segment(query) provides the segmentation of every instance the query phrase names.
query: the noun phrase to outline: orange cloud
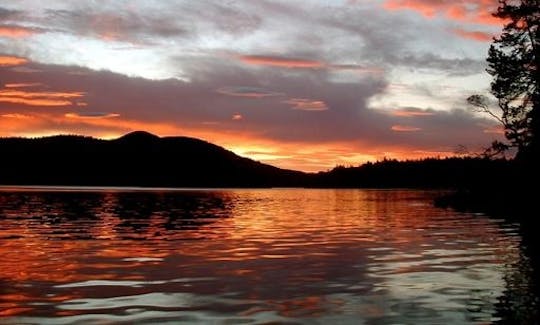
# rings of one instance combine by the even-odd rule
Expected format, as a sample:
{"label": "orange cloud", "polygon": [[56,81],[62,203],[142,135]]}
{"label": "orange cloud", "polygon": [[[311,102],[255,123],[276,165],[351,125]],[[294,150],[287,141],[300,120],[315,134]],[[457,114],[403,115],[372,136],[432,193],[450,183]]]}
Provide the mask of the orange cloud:
{"label": "orange cloud", "polygon": [[9,83],[4,85],[5,88],[22,88],[38,86],[43,85],[40,83]]}
{"label": "orange cloud", "polygon": [[0,56],[0,66],[12,66],[25,64],[29,61],[23,58],[11,56]]}
{"label": "orange cloud", "polygon": [[496,11],[497,5],[497,1],[487,0],[467,0],[445,1],[417,0],[386,0],[383,7],[388,10],[413,10],[418,12],[426,18],[432,18],[438,15],[444,16],[452,20],[459,21],[464,21],[481,24],[490,25],[501,25],[502,21],[491,14]]}
{"label": "orange cloud", "polygon": [[5,102],[17,104],[21,104],[31,106],[66,106],[73,105],[72,99],[80,98],[84,96],[84,92],[29,92],[17,90],[0,90],[0,102]]}
{"label": "orange cloud", "polygon": [[403,117],[413,117],[424,116],[428,116],[435,115],[433,114],[435,113],[431,112],[416,110],[392,110],[390,114],[394,116]]}
{"label": "orange cloud", "polygon": [[91,113],[67,113],[63,115],[67,118],[76,119],[84,119],[82,120],[89,119],[94,119],[113,118],[121,116],[119,115],[121,114],[113,113],[109,113],[93,112]]}
{"label": "orange cloud", "polygon": [[392,0],[388,0],[383,5],[385,9],[390,10],[396,10],[411,9],[420,12],[423,16],[431,18],[435,16],[436,10],[432,5],[424,3],[423,1],[414,1]]}
{"label": "orange cloud", "polygon": [[328,110],[327,106],[323,101],[300,98],[292,98],[283,102],[292,106],[292,109],[298,110],[313,111],[321,111]]}
{"label": "orange cloud", "polygon": [[402,125],[393,125],[391,128],[392,131],[401,132],[414,132],[422,130],[420,129],[422,128],[408,126]]}
{"label": "orange cloud", "polygon": [[464,38],[481,42],[488,42],[492,41],[493,37],[493,35],[492,34],[478,31],[469,31],[461,29],[456,29],[452,30],[452,32],[457,35]]}
{"label": "orange cloud", "polygon": [[296,58],[291,58],[275,56],[253,55],[238,55],[237,57],[241,62],[252,65],[268,66],[292,69],[319,69],[342,70],[349,70],[379,74],[383,72],[382,69],[375,67],[367,67],[355,64],[330,64],[322,61]]}
{"label": "orange cloud", "polygon": [[322,62],[313,60],[294,58],[288,58],[271,56],[253,55],[241,55],[237,58],[244,63],[252,65],[257,65],[278,67],[294,69],[314,69],[323,68],[327,65]]}
{"label": "orange cloud", "polygon": [[9,114],[4,114],[0,115],[0,116],[4,118],[15,119],[28,119],[33,118],[32,116],[23,114],[15,113],[7,113]]}
{"label": "orange cloud", "polygon": [[11,38],[22,38],[30,36],[36,33],[35,30],[29,28],[18,26],[9,26],[3,25],[5,26],[0,26],[0,37]]}

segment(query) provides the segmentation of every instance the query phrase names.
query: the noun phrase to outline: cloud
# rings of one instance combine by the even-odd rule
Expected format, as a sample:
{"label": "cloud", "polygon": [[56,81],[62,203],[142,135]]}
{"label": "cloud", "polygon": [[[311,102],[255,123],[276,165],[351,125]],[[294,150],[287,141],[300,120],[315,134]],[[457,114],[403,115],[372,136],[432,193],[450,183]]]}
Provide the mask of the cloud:
{"label": "cloud", "polygon": [[394,58],[395,62],[403,66],[412,67],[421,70],[430,70],[434,72],[442,73],[454,76],[464,76],[476,74],[484,71],[486,64],[484,59],[458,58],[446,58],[430,53],[420,55],[411,53],[407,53],[399,57]]}
{"label": "cloud", "polygon": [[294,69],[316,69],[323,68],[327,65],[321,62],[313,60],[297,58],[290,58],[274,56],[254,55],[242,55],[237,57],[239,60],[247,64],[254,65],[268,66],[285,68]]}
{"label": "cloud", "polygon": [[453,33],[463,38],[481,42],[491,42],[493,39],[494,35],[490,33],[478,31],[471,31],[457,28],[452,30]]}
{"label": "cloud", "polygon": [[0,21],[4,21],[18,18],[22,12],[23,11],[17,10],[9,9],[2,7],[0,7]]}
{"label": "cloud", "polygon": [[1,37],[12,38],[23,38],[28,37],[38,32],[36,30],[31,28],[13,25],[0,25],[0,39]]}
{"label": "cloud", "polygon": [[428,18],[434,19],[437,16],[442,16],[452,20],[473,22],[491,25],[500,25],[501,21],[490,14],[496,11],[497,5],[496,1],[486,0],[454,0],[450,1],[440,0],[386,0],[383,7],[389,10],[411,10],[416,11]]}
{"label": "cloud", "polygon": [[421,128],[409,126],[403,125],[393,125],[391,128],[392,131],[401,132],[413,132],[420,131],[421,129]]}
{"label": "cloud", "polygon": [[315,69],[340,70],[358,71],[361,72],[379,74],[383,72],[382,68],[372,67],[356,64],[333,64],[317,60],[312,60],[304,58],[298,58],[278,56],[268,55],[238,55],[234,57],[244,63],[249,65],[293,69]]}
{"label": "cloud", "polygon": [[[474,31],[489,32],[496,26],[475,22],[488,1],[385,1],[388,10],[382,10],[381,1],[356,1],[354,5],[341,2],[263,0],[259,1],[223,1],[114,2],[37,2],[31,7],[15,2],[7,9],[0,9],[0,26],[27,28],[37,32],[29,37],[0,39],[0,71],[5,94],[0,109],[2,134],[47,134],[63,132],[112,137],[137,129],[145,129],[161,135],[184,135],[200,137],[238,151],[247,143],[275,150],[264,157],[280,164],[297,164],[310,169],[356,159],[427,154],[437,152],[450,152],[458,143],[470,146],[489,143],[496,134],[484,132],[494,123],[460,109],[459,97],[489,86],[484,60],[488,42],[471,42],[471,38],[482,38]],[[403,11],[416,4],[423,5],[426,20],[419,16],[418,9]],[[401,90],[392,89],[391,84],[406,84]],[[80,94],[71,98],[53,94]],[[255,155],[261,150],[246,150]],[[16,118],[14,114],[33,118]]]}
{"label": "cloud", "polygon": [[28,62],[28,60],[24,58],[12,56],[0,56],[0,67],[9,66],[13,66],[20,65],[24,64]]}
{"label": "cloud", "polygon": [[436,114],[434,111],[418,109],[419,108],[402,108],[404,109],[399,109],[390,111],[390,114],[394,116],[401,117],[416,117],[431,116]]}
{"label": "cloud", "polygon": [[292,106],[292,109],[298,110],[311,111],[323,111],[328,110],[328,106],[323,102],[325,101],[318,100],[314,100],[302,98],[292,98],[283,102]]}
{"label": "cloud", "polygon": [[76,113],[70,112],[72,113],[66,113],[64,116],[68,118],[77,119],[96,119],[111,118],[115,118],[120,116],[120,114],[115,113],[95,112],[82,112]]}
{"label": "cloud", "polygon": [[74,99],[80,98],[84,96],[84,93],[80,92],[45,92],[33,91],[15,90],[5,89],[0,91],[0,102],[18,104],[33,106],[51,107],[58,106],[69,106],[74,105]]}
{"label": "cloud", "polygon": [[222,87],[217,90],[218,93],[231,96],[243,97],[252,98],[261,98],[277,96],[282,96],[284,93],[279,93],[266,90],[262,88],[245,86],[228,86],[226,87]]}
{"label": "cloud", "polygon": [[15,119],[29,119],[33,118],[32,116],[23,114],[15,113],[7,113],[9,114],[4,114],[0,115],[0,116],[4,118]]}
{"label": "cloud", "polygon": [[176,20],[172,19],[164,19],[161,14],[157,14],[154,10],[149,10],[142,14],[137,10],[119,4],[109,3],[109,8],[105,7],[101,8],[86,6],[70,9],[46,10],[47,19],[51,22],[52,27],[57,30],[62,30],[82,36],[93,37],[106,41],[114,41],[136,43],[152,43],[156,36],[162,37],[174,37],[185,33],[184,28],[176,24]]}
{"label": "cloud", "polygon": [[35,82],[37,83],[9,83],[4,85],[5,88],[25,88],[41,86],[43,84]]}

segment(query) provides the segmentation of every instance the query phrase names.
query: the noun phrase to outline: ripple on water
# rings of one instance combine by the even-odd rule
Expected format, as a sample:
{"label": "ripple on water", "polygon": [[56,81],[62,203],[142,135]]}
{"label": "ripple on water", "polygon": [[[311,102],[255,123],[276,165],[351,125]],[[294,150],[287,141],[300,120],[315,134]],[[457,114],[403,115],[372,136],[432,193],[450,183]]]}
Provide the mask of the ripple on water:
{"label": "ripple on water", "polygon": [[125,192],[121,191],[0,192],[0,270],[0,308],[0,323],[31,324],[196,322],[205,323],[412,323],[473,323],[503,320],[504,306],[520,306],[530,287],[530,263],[520,248],[519,226],[483,216],[437,209],[430,205],[434,192],[397,190],[391,191],[357,190],[234,190]]}

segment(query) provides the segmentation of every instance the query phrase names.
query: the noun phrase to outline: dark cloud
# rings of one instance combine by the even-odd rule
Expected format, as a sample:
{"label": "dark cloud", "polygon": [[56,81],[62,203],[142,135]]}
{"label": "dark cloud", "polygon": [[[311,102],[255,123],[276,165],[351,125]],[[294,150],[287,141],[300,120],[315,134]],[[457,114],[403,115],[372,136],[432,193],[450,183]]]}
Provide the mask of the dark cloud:
{"label": "dark cloud", "polygon": [[227,85],[226,87],[222,87],[217,90],[219,94],[220,93],[225,95],[252,98],[259,98],[277,96],[282,96],[285,94],[270,91],[262,88],[257,87],[241,86],[236,86],[232,87]]}
{"label": "dark cloud", "polygon": [[18,16],[22,14],[22,11],[20,10],[15,10],[9,9],[2,7],[0,7],[0,21],[2,21],[14,19],[20,17]]}
{"label": "dark cloud", "polygon": [[156,37],[162,38],[177,37],[186,34],[186,29],[174,20],[149,12],[142,14],[134,10],[122,9],[116,11],[106,10],[102,10],[92,7],[83,8],[68,10],[46,10],[46,18],[53,27],[67,33],[91,37],[97,37],[108,41],[145,42],[153,43]]}

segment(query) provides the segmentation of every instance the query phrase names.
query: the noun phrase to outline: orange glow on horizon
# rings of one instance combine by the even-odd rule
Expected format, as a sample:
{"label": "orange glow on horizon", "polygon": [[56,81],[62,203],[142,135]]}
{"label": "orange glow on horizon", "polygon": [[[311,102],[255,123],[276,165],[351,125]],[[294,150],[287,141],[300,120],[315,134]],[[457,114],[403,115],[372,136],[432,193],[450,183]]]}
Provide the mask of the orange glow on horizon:
{"label": "orange glow on horizon", "polygon": [[[197,127],[183,127],[173,124],[132,120],[121,116],[97,117],[89,117],[79,116],[74,113],[56,113],[48,112],[37,114],[7,113],[0,116],[0,136],[13,136],[36,137],[48,136],[60,134],[78,134],[106,139],[115,139],[131,131],[144,130],[160,136],[185,136],[201,139],[225,148],[239,155],[282,168],[313,172],[329,170],[337,166],[357,166],[369,161],[374,162],[384,158],[401,159],[417,159],[440,156],[444,157],[454,155],[451,149],[447,150],[441,148],[425,149],[414,147],[395,146],[356,142],[328,142],[322,143],[300,142],[287,142],[265,138],[264,134],[214,129],[216,124],[201,124]],[[395,131],[407,132],[415,131],[416,127],[394,126]],[[82,129],[87,130],[81,134]]]}
{"label": "orange glow on horizon", "polygon": [[[87,130],[84,135],[107,139],[117,138],[131,131],[144,130],[160,136],[175,136],[179,135],[201,139],[225,148],[241,156],[249,158],[281,168],[312,172],[329,170],[337,166],[357,166],[369,161],[374,162],[384,158],[401,159],[416,159],[439,156],[452,156],[454,152],[442,150],[420,150],[416,148],[412,148],[355,143],[337,142],[320,143],[284,142],[267,139],[258,134],[237,132],[233,133],[208,129],[179,127],[171,124],[146,122],[122,119],[121,117],[109,118],[68,118],[63,115],[55,116],[43,115],[32,115],[12,113],[0,115],[0,136],[13,136],[36,137],[50,136],[60,134],[81,134],[77,131],[86,126]],[[38,132],[29,130],[42,130]]]}

